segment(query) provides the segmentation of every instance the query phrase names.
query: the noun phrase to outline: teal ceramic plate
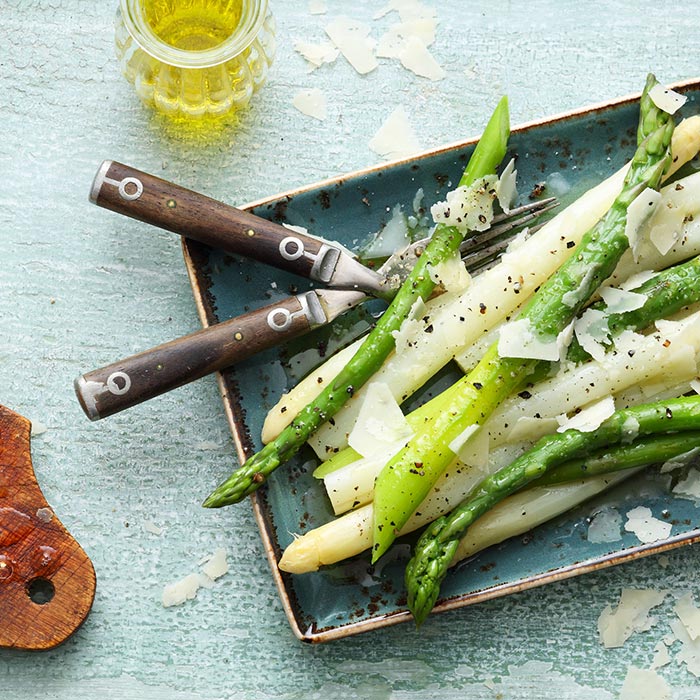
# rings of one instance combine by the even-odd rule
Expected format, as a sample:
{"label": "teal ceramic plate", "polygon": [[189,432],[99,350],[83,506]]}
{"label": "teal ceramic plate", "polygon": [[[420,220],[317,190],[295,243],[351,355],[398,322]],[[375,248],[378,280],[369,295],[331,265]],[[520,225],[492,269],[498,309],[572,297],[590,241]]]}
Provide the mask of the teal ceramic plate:
{"label": "teal ceramic plate", "polygon": [[[692,501],[671,498],[666,481],[647,476],[542,526],[528,534],[496,546],[461,564],[446,578],[436,612],[460,607],[691,543],[700,540],[700,511]],[[401,543],[381,566],[373,568],[365,556],[310,574],[292,577],[277,570],[282,549],[290,543],[294,533],[302,533],[332,518],[321,484],[310,475],[317,462],[310,450],[279,470],[252,501],[277,586],[294,633],[305,642],[322,642],[408,620],[402,576],[409,545]],[[426,208],[445,195],[450,182],[456,182],[474,146],[471,140],[407,160],[351,174],[261,201],[249,206],[259,216],[298,225],[355,249],[384,225],[397,203],[410,213],[417,190],[423,188]],[[558,191],[570,188],[561,198],[565,204],[622,166],[633,148],[638,112],[636,95],[515,128],[510,147],[517,159],[519,188],[525,201],[538,182],[556,183]],[[300,368],[318,364],[329,350],[367,326],[372,308],[366,307],[335,324],[284,347],[268,351],[219,375],[222,396],[240,460],[261,446],[259,437],[265,414],[292,383]],[[306,287],[304,280],[188,242],[184,252],[203,324],[209,326]],[[586,538],[586,519],[602,502],[618,504],[623,512],[637,505],[650,506],[655,516],[668,518],[674,525],[669,539],[644,546],[630,532],[614,543],[592,544]],[[700,80],[675,86],[690,97],[683,114],[697,113],[700,102]],[[438,381],[447,382],[458,373],[449,366]]]}

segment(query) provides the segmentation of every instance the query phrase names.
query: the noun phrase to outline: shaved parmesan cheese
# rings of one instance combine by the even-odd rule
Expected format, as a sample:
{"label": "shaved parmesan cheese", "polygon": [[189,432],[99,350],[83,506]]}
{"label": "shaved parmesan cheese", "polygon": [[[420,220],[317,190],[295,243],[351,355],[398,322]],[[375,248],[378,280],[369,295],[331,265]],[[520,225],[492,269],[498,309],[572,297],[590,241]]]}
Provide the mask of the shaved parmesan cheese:
{"label": "shaved parmesan cheese", "polygon": [[508,213],[513,204],[517,199],[517,189],[516,185],[517,171],[515,168],[515,160],[511,159],[504,169],[496,185],[496,195],[500,205],[504,212]]}
{"label": "shaved parmesan cheese", "polygon": [[403,44],[399,52],[398,57],[404,67],[417,75],[436,81],[443,79],[446,74],[443,68],[439,65],[421,39],[416,36],[409,36]]}
{"label": "shaved parmesan cheese", "polygon": [[398,11],[401,21],[405,22],[416,19],[427,18],[434,18],[436,15],[436,9],[422,4],[419,0],[390,0],[388,4],[374,15],[374,19],[380,19],[393,11]]}
{"label": "shaved parmesan cheese", "polygon": [[693,468],[689,472],[686,477],[677,484],[672,490],[674,494],[682,498],[686,498],[690,500],[694,500],[697,504],[700,504],[700,472],[697,468]]}
{"label": "shaved parmesan cheese", "polygon": [[403,107],[399,106],[392,112],[369,142],[370,149],[386,159],[395,159],[405,157],[419,151],[421,147],[414,131],[409,122],[408,117]]}
{"label": "shaved parmesan cheese", "polygon": [[587,536],[588,541],[592,543],[604,543],[617,541],[621,539],[621,529],[622,518],[619,512],[614,508],[610,507],[599,511],[594,516],[588,527]]}
{"label": "shaved parmesan cheese", "polygon": [[690,639],[694,641],[700,639],[700,610],[695,606],[692,595],[689,591],[677,600],[674,610],[685,628]]}
{"label": "shaved parmesan cheese", "polygon": [[400,355],[412,346],[412,339],[416,337],[424,328],[424,324],[419,320],[426,315],[426,305],[420,298],[415,301],[408,314],[398,330],[391,332],[395,342],[395,352]]}
{"label": "shaved parmesan cheese", "polygon": [[356,71],[361,74],[365,74],[375,70],[378,64],[374,52],[374,42],[369,38],[370,28],[365,24],[343,17],[339,17],[325,27],[325,31],[331,40]]}
{"label": "shaved parmesan cheese", "polygon": [[640,669],[634,666],[629,667],[620,692],[619,700],[671,700],[672,694],[671,689],[667,682],[653,669]]}
{"label": "shaved parmesan cheese", "polygon": [[471,277],[460,257],[458,250],[455,254],[445,259],[435,266],[431,267],[430,272],[430,276],[436,284],[441,286],[445,291],[458,293],[464,291],[470,283]]}
{"label": "shaved parmesan cheese", "polygon": [[600,362],[604,359],[606,349],[605,345],[609,342],[609,334],[608,321],[605,313],[599,310],[590,308],[585,310],[581,315],[574,323],[574,333],[582,348],[596,360]]}
{"label": "shaved parmesan cheese", "polygon": [[653,270],[644,270],[633,275],[623,282],[620,286],[621,289],[628,291],[635,289],[654,277],[658,274]]}
{"label": "shaved parmesan cheese", "polygon": [[397,444],[404,444],[414,434],[387,385],[379,382],[372,382],[368,387],[361,406],[358,420],[348,438],[348,444],[364,457],[370,457],[386,451]]}
{"label": "shaved parmesan cheese", "polygon": [[426,48],[433,43],[435,36],[436,20],[429,18],[419,18],[396,24],[391,26],[387,32],[380,37],[377,47],[376,53],[377,57],[398,59],[399,58],[407,40],[411,37],[419,39]]}
{"label": "shaved parmesan cheese", "polygon": [[600,289],[600,294],[606,305],[608,314],[615,313],[623,313],[635,310],[641,308],[647,302],[647,296],[643,294],[607,286]]}
{"label": "shaved parmesan cheese", "polygon": [[650,239],[661,255],[665,255],[671,250],[678,240],[680,236],[680,230],[673,230],[667,227],[657,227],[651,229],[649,236]]}
{"label": "shaved parmesan cheese", "polygon": [[325,0],[309,0],[309,13],[314,15],[319,14],[325,14],[327,10],[326,4]]}
{"label": "shaved parmesan cheese", "polygon": [[154,535],[159,536],[163,534],[163,528],[158,527],[152,520],[147,520],[142,523],[143,530],[147,532]]}
{"label": "shaved parmesan cheese", "polygon": [[573,429],[583,432],[591,432],[595,430],[608,418],[615,412],[615,404],[612,396],[608,396],[584,408],[570,418],[565,415],[559,420],[560,424],[556,432],[565,432],[566,430]]}
{"label": "shaved parmesan cheese", "polygon": [[376,234],[373,237],[369,244],[364,246],[362,250],[363,257],[370,258],[377,258],[388,257],[394,252],[406,247],[410,244],[409,232],[406,217],[402,210],[401,205],[396,205],[392,212],[392,216],[383,228]]}
{"label": "shaved parmesan cheese", "polygon": [[622,429],[623,436],[621,442],[624,444],[630,444],[635,440],[639,433],[640,423],[634,416],[630,416],[623,422]]}
{"label": "shaved parmesan cheese", "polygon": [[496,194],[495,186],[496,180],[495,176],[491,175],[477,181],[469,186],[462,186],[448,192],[445,201],[438,202],[431,207],[431,213],[435,223],[453,226],[464,233],[471,231],[484,231],[489,227],[493,218],[493,204]]}
{"label": "shaved parmesan cheese", "polygon": [[672,524],[654,518],[650,509],[642,505],[631,510],[627,514],[628,521],[625,524],[625,530],[634,533],[641,542],[646,543],[652,543],[667,538],[672,530]]}
{"label": "shaved parmesan cheese", "polygon": [[167,607],[180,605],[187,601],[195,598],[200,587],[200,575],[196,573],[192,573],[181,580],[165,586],[162,595],[162,606]]}
{"label": "shaved parmesan cheese", "polygon": [[530,319],[524,318],[504,324],[500,330],[498,344],[498,353],[500,357],[505,357],[559,361],[560,349],[556,338],[548,341],[544,341],[537,337],[531,326]]}
{"label": "shaved parmesan cheese", "polygon": [[333,63],[337,58],[340,52],[334,45],[329,42],[323,42],[316,44],[303,41],[294,41],[294,49],[304,57],[311,65],[313,69],[319,67],[325,63]]}
{"label": "shaved parmesan cheese", "polygon": [[298,91],[293,99],[293,106],[305,115],[310,116],[321,121],[326,120],[327,112],[326,98],[323,92],[317,88],[311,88]]}
{"label": "shaved parmesan cheese", "polygon": [[654,213],[662,197],[661,193],[650,188],[647,188],[637,196],[628,207],[625,229],[625,233],[629,242],[634,260],[637,261],[639,256],[639,232],[642,227],[650,218]]}
{"label": "shaved parmesan cheese", "polygon": [[478,424],[471,424],[454,439],[451,442],[448,446],[451,451],[456,455],[460,455],[460,450],[464,447],[465,443],[482,427]]}
{"label": "shaved parmesan cheese", "polygon": [[[489,463],[489,434],[487,430],[482,429],[474,432],[470,438],[463,443],[455,453],[461,462],[477,469],[483,469],[487,467]],[[449,446],[452,451],[452,445],[457,446],[454,441]]]}
{"label": "shaved parmesan cheese", "polygon": [[547,192],[556,197],[562,197],[571,189],[571,185],[560,172],[552,172],[547,177],[545,181],[545,185]]}
{"label": "shaved parmesan cheese", "polygon": [[511,443],[523,440],[531,440],[536,439],[554,431],[558,425],[556,418],[537,418],[530,416],[522,416],[517,419],[515,424],[506,437],[506,441]]}
{"label": "shaved parmesan cheese", "polygon": [[693,640],[689,635],[684,625],[678,620],[673,620],[670,624],[677,640],[681,642],[682,646],[680,650],[675,657],[676,662],[681,663],[685,663],[688,671],[700,679],[700,639]]}
{"label": "shaved parmesan cheese", "polygon": [[648,617],[650,610],[662,603],[666,596],[666,591],[646,589],[624,589],[615,612],[610,605],[605,607],[598,619],[598,629],[601,643],[606,648],[620,648],[633,633],[647,631],[657,621]]}
{"label": "shaved parmesan cheese", "polygon": [[651,99],[658,108],[669,114],[673,114],[686,103],[687,97],[667,88],[660,84],[657,84],[649,90],[648,94]]}
{"label": "shaved parmesan cheese", "polygon": [[694,391],[698,394],[700,394],[700,379],[696,378],[696,379],[691,380],[690,385],[693,391]]}
{"label": "shaved parmesan cheese", "polygon": [[667,665],[671,662],[671,657],[664,641],[659,641],[655,647],[655,653],[651,665],[651,669],[657,669]]}
{"label": "shaved parmesan cheese", "polygon": [[227,553],[225,548],[217,548],[213,554],[209,557],[207,561],[202,567],[202,572],[209,578],[214,581],[227,573],[229,569],[227,561]]}

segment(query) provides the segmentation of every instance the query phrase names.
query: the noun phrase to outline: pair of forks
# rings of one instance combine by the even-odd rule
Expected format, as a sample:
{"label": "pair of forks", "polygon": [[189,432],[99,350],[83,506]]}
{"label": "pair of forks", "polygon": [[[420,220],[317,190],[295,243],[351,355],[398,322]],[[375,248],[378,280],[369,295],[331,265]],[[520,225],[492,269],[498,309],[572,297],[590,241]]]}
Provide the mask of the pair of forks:
{"label": "pair of forks", "polygon": [[[101,419],[207,375],[233,365],[261,351],[331,322],[343,313],[370,298],[391,300],[429,239],[422,239],[395,253],[377,270],[367,267],[341,246],[329,241],[293,230],[117,162],[105,161],[99,168],[91,189],[90,200],[100,206],[237,255],[248,257],[321,283],[323,287],[296,295],[84,374],[75,380],[75,390],[83,410],[91,420]],[[465,240],[461,247],[462,258],[469,272],[474,274],[493,264],[517,232],[557,204],[553,197],[519,207],[495,217],[490,228]]]}

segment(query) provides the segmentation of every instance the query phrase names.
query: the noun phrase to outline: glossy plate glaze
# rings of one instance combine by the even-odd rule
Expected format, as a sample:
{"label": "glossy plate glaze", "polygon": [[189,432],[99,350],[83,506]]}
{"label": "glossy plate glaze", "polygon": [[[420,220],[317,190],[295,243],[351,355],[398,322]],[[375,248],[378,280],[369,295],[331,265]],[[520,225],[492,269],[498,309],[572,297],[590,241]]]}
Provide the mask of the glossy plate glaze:
{"label": "glossy plate glaze", "polygon": [[[456,608],[700,541],[700,510],[692,501],[671,497],[667,479],[649,473],[522,536],[498,545],[457,566],[446,579],[435,612]],[[304,533],[333,517],[321,484],[310,475],[317,462],[310,449],[277,471],[252,501],[273,574],[294,633],[305,642],[323,642],[408,620],[402,576],[411,542],[399,542],[377,567],[371,567],[366,555],[307,575],[293,576],[280,572],[277,565],[282,551],[297,533]],[[350,174],[251,204],[247,208],[268,219],[306,227],[311,232],[356,248],[384,226],[397,204],[412,214],[415,194],[422,187],[425,208],[444,196],[460,174],[474,147],[474,139],[406,160]],[[514,128],[509,145],[517,160],[518,180],[523,202],[542,183],[566,204],[621,167],[633,151],[638,113],[638,94]],[[367,327],[373,307],[368,304],[327,328],[246,361],[218,377],[240,462],[262,446],[259,437],[266,412],[291,385],[335,347],[350,340]],[[206,327],[307,287],[305,280],[186,241],[185,256],[201,319]],[[630,532],[614,543],[594,544],[586,540],[587,518],[605,504],[616,504],[623,513],[638,505],[648,506],[656,517],[669,519],[674,526],[668,539],[645,546]],[[683,114],[697,113],[700,106],[700,80],[673,86],[690,97]],[[416,401],[458,375],[456,369],[447,367],[435,386],[424,389]]]}

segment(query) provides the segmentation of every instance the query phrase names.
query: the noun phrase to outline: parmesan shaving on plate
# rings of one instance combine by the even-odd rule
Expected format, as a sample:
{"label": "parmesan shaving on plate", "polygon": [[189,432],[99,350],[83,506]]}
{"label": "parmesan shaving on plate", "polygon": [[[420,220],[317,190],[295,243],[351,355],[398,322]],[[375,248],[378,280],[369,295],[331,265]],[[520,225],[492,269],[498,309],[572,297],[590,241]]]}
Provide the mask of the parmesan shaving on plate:
{"label": "parmesan shaving on plate", "polygon": [[646,543],[652,543],[667,538],[671,532],[673,525],[669,522],[664,522],[653,517],[652,512],[649,508],[642,506],[638,506],[627,513],[627,521],[624,526],[626,531],[634,533],[641,542]]}
{"label": "parmesan shaving on plate", "polygon": [[461,450],[467,442],[481,427],[479,424],[471,424],[464,429],[448,446],[451,451],[456,455],[459,455]]}
{"label": "parmesan shaving on plate", "polygon": [[636,273],[620,284],[620,288],[626,291],[630,291],[640,286],[657,275],[657,273],[653,270],[644,270]]}
{"label": "parmesan shaving on plate", "polygon": [[612,396],[608,396],[584,408],[570,418],[567,418],[565,414],[559,418],[559,426],[556,432],[565,432],[566,430],[573,429],[583,432],[592,432],[598,428],[601,424],[615,412],[615,403]]}
{"label": "parmesan shaving on plate", "polygon": [[663,602],[666,596],[667,591],[646,589],[644,590],[624,589],[617,607],[614,612],[610,605],[606,606],[599,616],[598,623],[598,629],[602,645],[606,648],[614,648],[621,647],[624,643],[634,632],[648,631],[657,620],[648,618],[649,611]]}
{"label": "parmesan shaving on plate", "polygon": [[596,309],[586,309],[574,323],[574,333],[582,348],[597,361],[603,361],[606,349],[605,346],[609,341],[609,334],[608,321],[604,312]]}
{"label": "parmesan shaving on plate", "polygon": [[621,539],[621,528],[622,518],[619,512],[615,508],[609,507],[601,510],[595,513],[588,527],[587,536],[588,541],[592,543],[605,543],[617,541]]}
{"label": "parmesan shaving on plate", "polygon": [[500,357],[507,357],[558,361],[560,356],[560,349],[556,339],[544,340],[538,338],[532,329],[530,319],[524,318],[504,324],[500,330],[498,342],[498,353]]}
{"label": "parmesan shaving on plate", "polygon": [[606,305],[606,311],[608,314],[617,313],[623,313],[635,310],[641,308],[647,302],[647,296],[643,294],[608,286],[600,289],[600,294]]}
{"label": "parmesan shaving on plate", "polygon": [[383,453],[397,445],[401,446],[411,438],[413,433],[392,393],[386,384],[379,382],[371,382],[368,386],[361,405],[359,417],[348,439],[348,445],[364,457],[371,457]]}
{"label": "parmesan shaving on plate", "polygon": [[471,277],[457,250],[455,254],[449,257],[430,269],[430,276],[436,284],[442,286],[445,291],[459,293],[465,290],[470,283]]}
{"label": "parmesan shaving on plate", "polygon": [[649,90],[648,95],[657,107],[669,114],[673,114],[685,104],[687,97],[667,88],[658,83]]}
{"label": "parmesan shaving on plate", "polygon": [[466,429],[463,433],[450,443],[449,448],[459,459],[462,463],[467,464],[472,468],[481,469],[485,468],[489,462],[489,435],[487,430],[481,429],[479,425],[474,424]]}
{"label": "parmesan shaving on plate", "polygon": [[403,66],[417,75],[435,81],[443,79],[446,74],[443,68],[439,65],[421,39],[416,36],[409,36],[403,44],[400,50],[398,56]]}
{"label": "parmesan shaving on plate", "polygon": [[505,213],[509,212],[511,207],[517,199],[517,171],[515,168],[515,160],[511,159],[504,169],[496,185],[496,194],[499,204]]}
{"label": "parmesan shaving on plate", "polygon": [[329,42],[323,42],[316,44],[299,40],[294,42],[294,49],[303,56],[304,59],[311,64],[311,71],[326,63],[333,63],[337,58],[340,52],[334,45]]}
{"label": "parmesan shaving on plate", "polygon": [[377,68],[377,62],[374,52],[375,42],[369,38],[370,27],[364,24],[345,17],[339,17],[325,27],[325,31],[333,43],[357,72],[361,74],[366,74]]}
{"label": "parmesan shaving on plate", "polygon": [[369,142],[370,149],[384,158],[391,160],[406,157],[422,149],[403,107],[398,106],[384,122]]}
{"label": "parmesan shaving on plate", "polygon": [[295,108],[306,115],[322,121],[326,119],[327,114],[326,95],[318,88],[312,88],[299,91],[295,95],[292,103]]}
{"label": "parmesan shaving on plate", "polygon": [[495,175],[489,175],[475,182],[471,185],[458,187],[448,192],[445,201],[438,202],[431,207],[431,213],[435,223],[453,226],[463,233],[474,231],[483,231],[489,228],[493,217],[493,202],[496,196],[496,184],[497,180]]}
{"label": "parmesan shaving on plate", "polygon": [[380,231],[373,235],[369,243],[362,248],[362,256],[366,258],[377,258],[388,257],[395,252],[407,247],[410,243],[409,230],[406,216],[403,212],[400,204],[397,204],[392,211],[392,216],[386,224]]}
{"label": "parmesan shaving on plate", "polygon": [[685,499],[693,500],[700,505],[700,471],[696,468],[694,468],[689,471],[688,475],[675,486],[672,491],[675,495]]}
{"label": "parmesan shaving on plate", "polygon": [[640,247],[639,234],[640,230],[645,223],[654,213],[662,197],[661,193],[648,187],[642,192],[632,201],[627,210],[627,216],[625,228],[625,234],[629,242],[630,247],[634,260],[637,261],[639,256],[639,245]]}

